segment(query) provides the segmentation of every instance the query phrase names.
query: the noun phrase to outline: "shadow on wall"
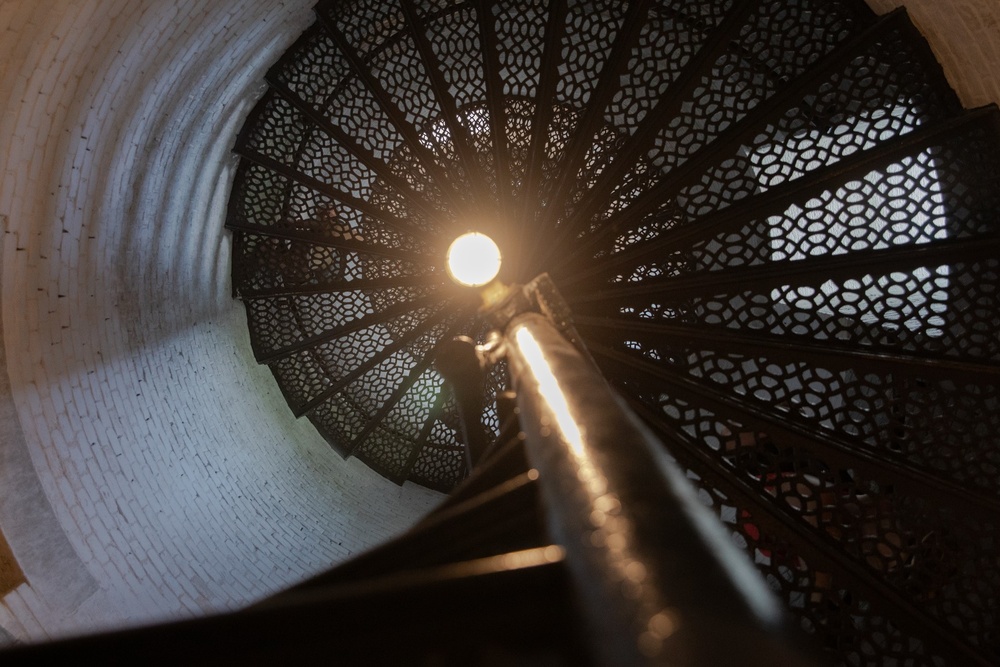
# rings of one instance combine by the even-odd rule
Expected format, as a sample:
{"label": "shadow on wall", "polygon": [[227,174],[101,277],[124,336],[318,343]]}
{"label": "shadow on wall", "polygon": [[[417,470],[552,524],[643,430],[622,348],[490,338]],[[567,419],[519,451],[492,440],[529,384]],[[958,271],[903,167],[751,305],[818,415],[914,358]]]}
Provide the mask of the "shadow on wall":
{"label": "shadow on wall", "polygon": [[1000,4],[993,0],[951,0],[945,3],[938,0],[866,0],[869,6],[880,15],[899,7],[905,7],[916,26],[927,39],[945,71],[949,81],[958,94],[965,108],[973,108],[1000,101]]}
{"label": "shadow on wall", "polygon": [[[0,490],[0,601],[12,592],[19,598],[30,593],[23,588],[37,587],[34,594],[43,598],[61,600],[66,610],[74,611],[99,588],[97,583],[73,548],[54,513],[35,471],[14,402],[8,372],[5,347],[0,344]],[[0,646],[16,642],[14,636],[0,625]],[[5,532],[18,547],[16,552],[9,546]],[[3,341],[3,327],[0,319],[0,341]],[[2,258],[2,238],[0,238],[0,258]]]}

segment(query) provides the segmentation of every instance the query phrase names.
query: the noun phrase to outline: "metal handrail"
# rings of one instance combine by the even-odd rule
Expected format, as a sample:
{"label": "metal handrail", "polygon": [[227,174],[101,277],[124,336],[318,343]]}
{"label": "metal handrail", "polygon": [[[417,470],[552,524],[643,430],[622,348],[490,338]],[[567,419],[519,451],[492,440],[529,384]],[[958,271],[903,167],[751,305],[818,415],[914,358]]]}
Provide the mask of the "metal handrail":
{"label": "metal handrail", "polygon": [[[813,665],[789,637],[780,605],[757,573],[701,501],[681,470],[661,444],[613,391],[581,345],[567,319],[553,313],[567,314],[547,278],[541,277],[546,294],[533,293],[538,284],[508,289],[508,298],[486,307],[502,334],[500,348],[506,356],[529,461],[538,470],[544,514],[551,539],[563,547],[595,660],[602,665]],[[468,374],[454,384],[460,402]]]}

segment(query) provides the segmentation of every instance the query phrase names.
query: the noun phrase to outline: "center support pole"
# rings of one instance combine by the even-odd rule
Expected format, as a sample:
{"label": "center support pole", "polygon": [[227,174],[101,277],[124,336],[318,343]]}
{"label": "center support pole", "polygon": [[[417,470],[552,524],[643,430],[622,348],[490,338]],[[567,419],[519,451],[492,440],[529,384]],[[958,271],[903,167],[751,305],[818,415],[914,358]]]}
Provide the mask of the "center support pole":
{"label": "center support pole", "polygon": [[504,328],[504,343],[530,462],[538,469],[546,518],[552,539],[564,547],[597,662],[609,665],[667,664],[681,666],[733,665],[790,666],[813,664],[788,644],[781,609],[759,575],[730,541],[720,523],[699,500],[682,471],[634,414],[625,407],[589,359],[568,341],[550,319],[534,311],[514,316]]}

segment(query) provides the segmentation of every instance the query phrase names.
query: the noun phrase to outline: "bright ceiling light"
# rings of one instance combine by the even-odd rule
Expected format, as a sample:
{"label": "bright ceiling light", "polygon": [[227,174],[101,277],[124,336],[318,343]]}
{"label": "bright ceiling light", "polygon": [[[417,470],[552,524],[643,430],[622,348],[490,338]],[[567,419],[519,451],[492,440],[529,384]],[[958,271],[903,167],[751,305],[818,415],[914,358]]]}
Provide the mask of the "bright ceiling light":
{"label": "bright ceiling light", "polygon": [[447,265],[450,276],[461,285],[475,287],[487,284],[498,275],[501,264],[501,253],[495,242],[486,235],[476,232],[470,232],[459,237],[452,243],[447,252]]}

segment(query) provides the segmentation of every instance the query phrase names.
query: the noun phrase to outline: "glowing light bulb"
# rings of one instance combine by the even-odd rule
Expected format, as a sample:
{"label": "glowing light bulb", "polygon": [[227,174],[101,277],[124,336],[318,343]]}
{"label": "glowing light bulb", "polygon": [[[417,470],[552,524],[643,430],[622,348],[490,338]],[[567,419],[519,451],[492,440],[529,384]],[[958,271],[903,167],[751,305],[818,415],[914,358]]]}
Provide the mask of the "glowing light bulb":
{"label": "glowing light bulb", "polygon": [[495,242],[486,235],[476,232],[470,232],[459,237],[452,243],[447,252],[447,264],[449,275],[458,283],[466,286],[475,287],[487,284],[498,275],[501,264],[501,253]]}

